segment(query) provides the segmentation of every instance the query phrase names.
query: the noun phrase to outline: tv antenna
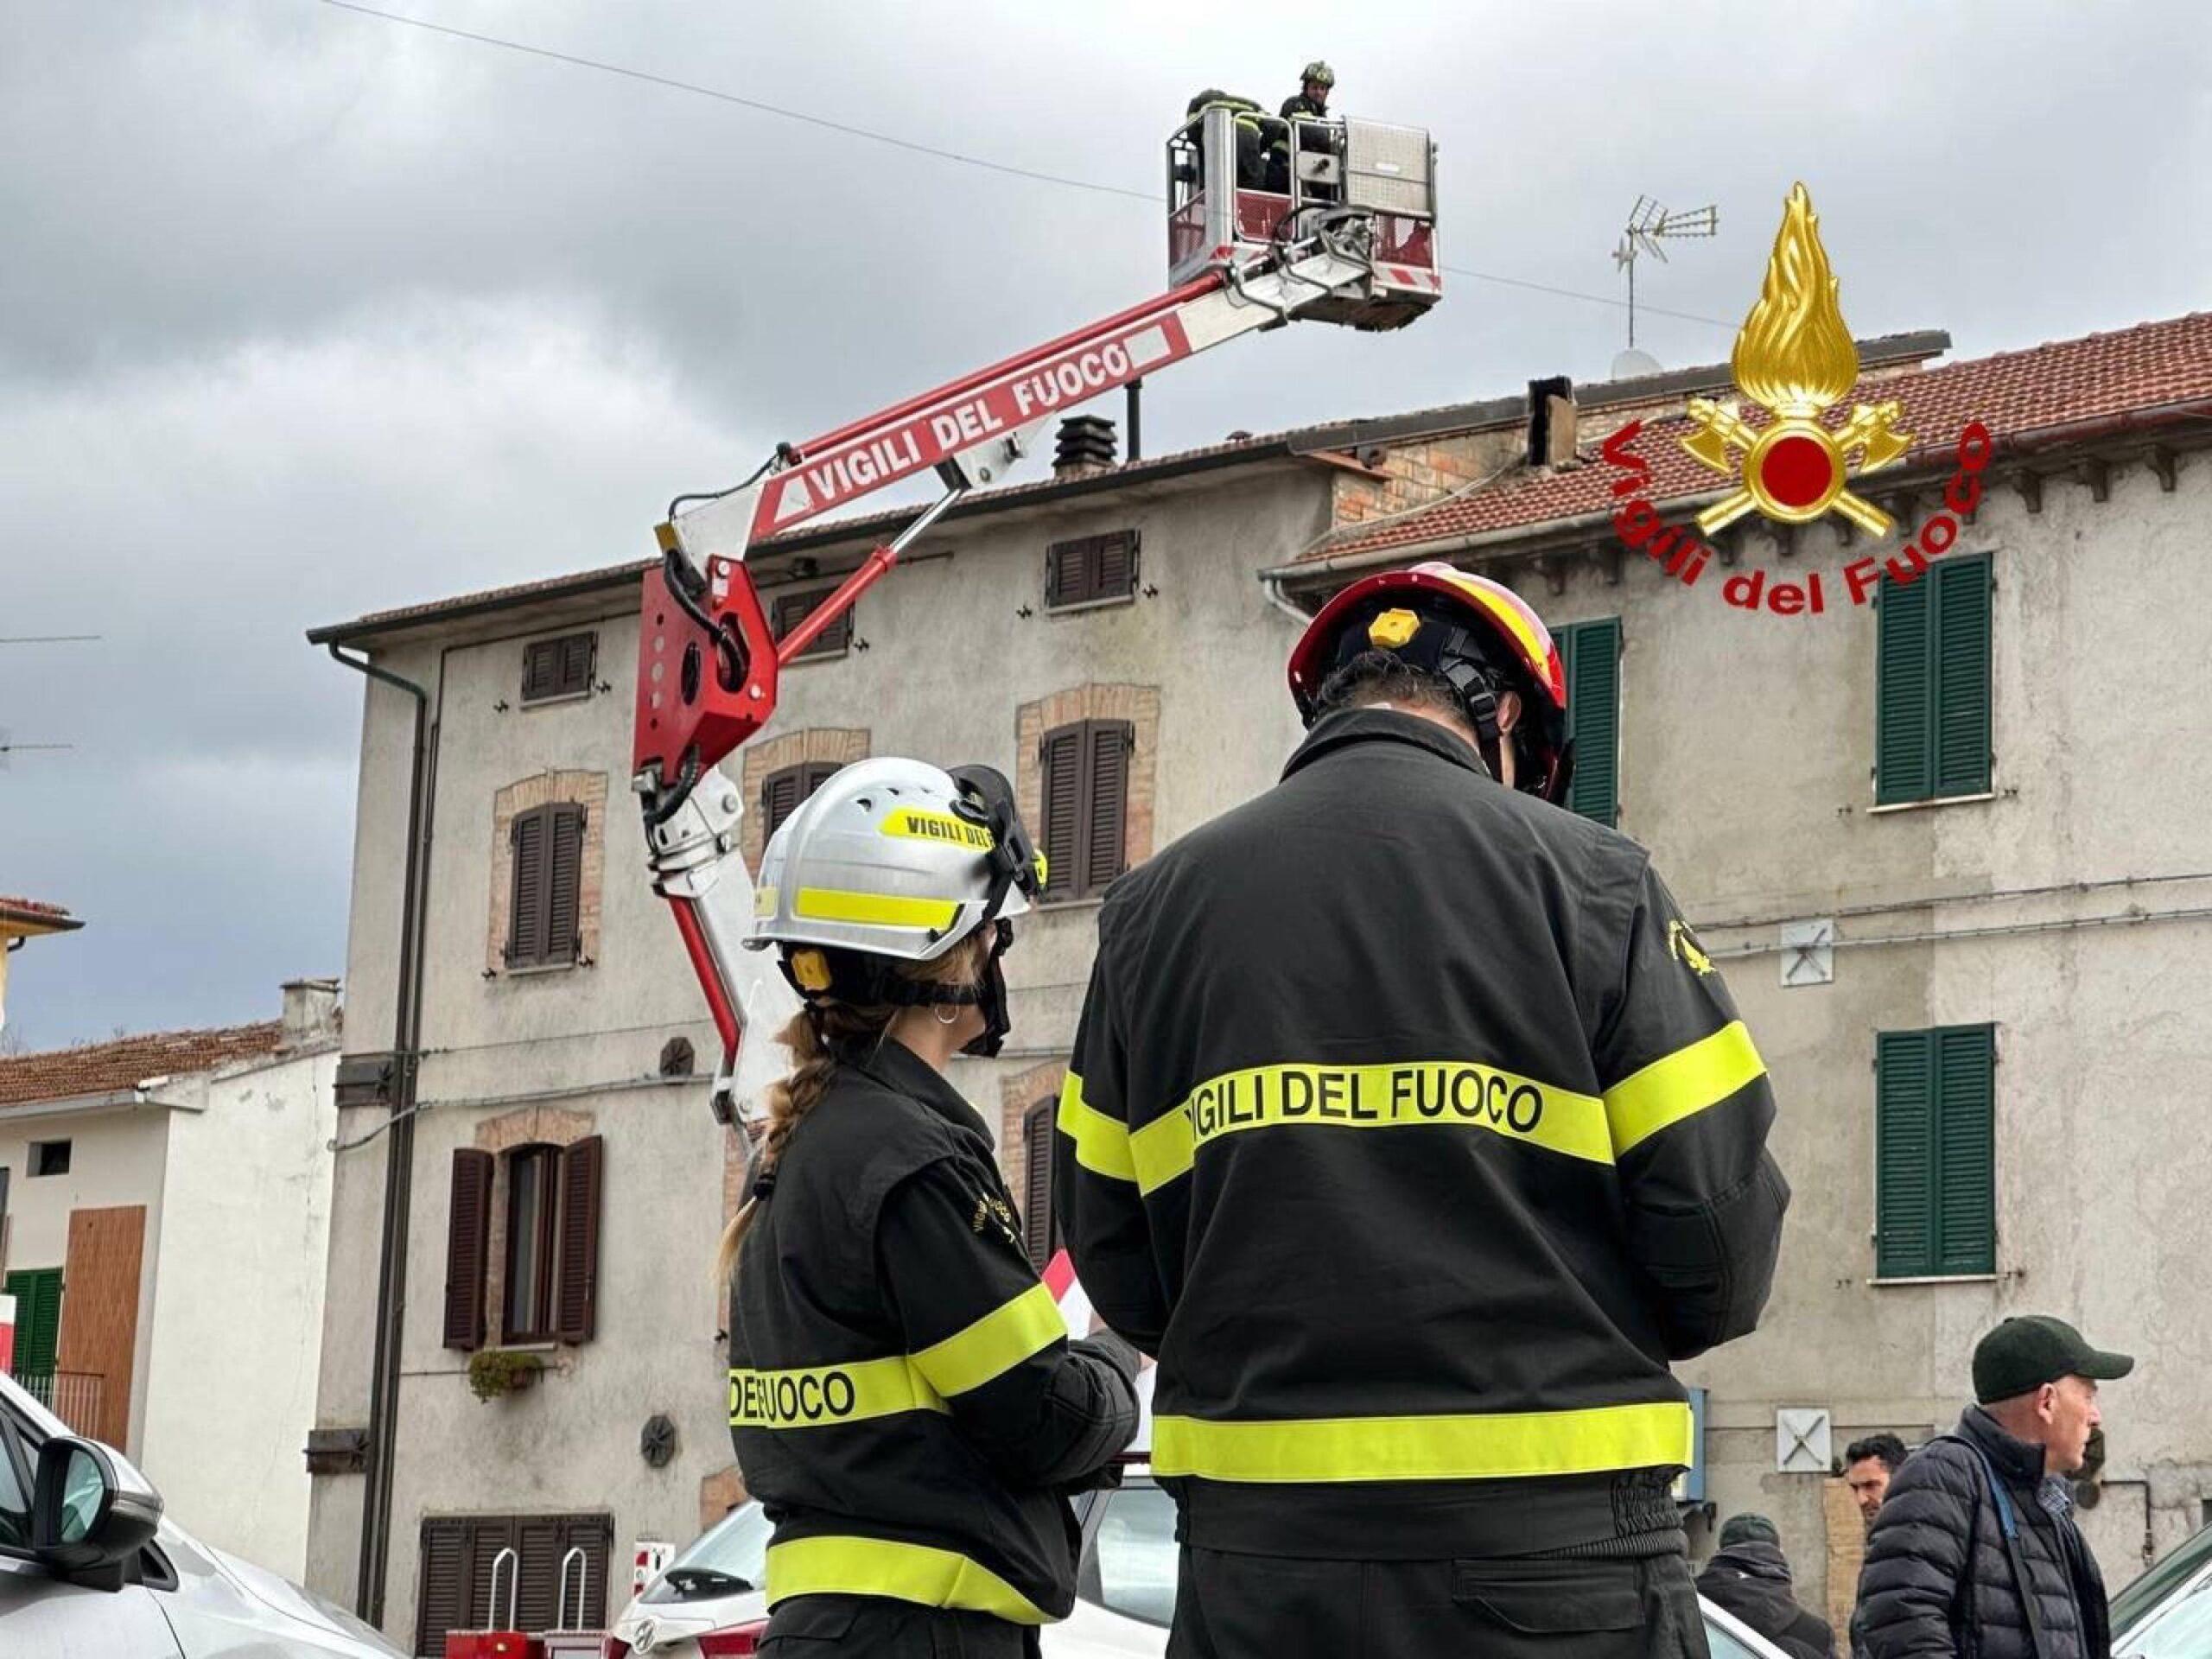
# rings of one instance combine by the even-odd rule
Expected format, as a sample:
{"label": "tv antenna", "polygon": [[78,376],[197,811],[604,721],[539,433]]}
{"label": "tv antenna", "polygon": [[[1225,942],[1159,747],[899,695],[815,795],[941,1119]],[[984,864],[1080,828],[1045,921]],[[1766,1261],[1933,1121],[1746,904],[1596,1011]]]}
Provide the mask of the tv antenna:
{"label": "tv antenna", "polygon": [[1668,239],[1714,237],[1717,233],[1717,206],[1710,205],[1684,213],[1670,213],[1653,198],[1639,194],[1613,256],[1617,267],[1626,271],[1628,285],[1628,346],[1635,349],[1635,273],[1637,258],[1644,252],[1667,264],[1663,244]]}

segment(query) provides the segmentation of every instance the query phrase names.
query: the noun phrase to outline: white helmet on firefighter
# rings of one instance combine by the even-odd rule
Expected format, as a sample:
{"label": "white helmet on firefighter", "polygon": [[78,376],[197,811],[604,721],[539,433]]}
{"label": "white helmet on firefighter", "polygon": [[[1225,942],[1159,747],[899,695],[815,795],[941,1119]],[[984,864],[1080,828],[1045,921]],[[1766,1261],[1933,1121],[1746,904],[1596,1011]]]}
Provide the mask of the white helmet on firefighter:
{"label": "white helmet on firefighter", "polygon": [[[988,1027],[977,1052],[995,1052],[1007,1029],[999,959],[1011,940],[1011,918],[1027,912],[1043,885],[1043,862],[1020,822],[1007,779],[988,766],[944,769],[914,760],[885,757],[853,763],[833,774],[775,831],[764,853],[749,949],[779,946],[785,975],[803,999],[874,1002],[980,1003]],[[987,925],[995,930],[983,984],[971,989],[920,985],[894,972],[893,963],[934,961]]]}

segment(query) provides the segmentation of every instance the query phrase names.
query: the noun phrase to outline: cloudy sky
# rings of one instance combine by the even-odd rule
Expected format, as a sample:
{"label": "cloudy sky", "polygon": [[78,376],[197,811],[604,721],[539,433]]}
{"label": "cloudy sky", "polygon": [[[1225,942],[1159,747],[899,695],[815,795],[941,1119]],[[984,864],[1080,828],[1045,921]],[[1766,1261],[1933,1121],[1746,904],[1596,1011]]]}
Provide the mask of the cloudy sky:
{"label": "cloudy sky", "polygon": [[131,1030],[267,1017],[280,979],[342,966],[360,683],[303,644],[303,629],[367,610],[639,556],[671,493],[729,480],[775,438],[799,439],[1154,291],[1162,281],[1159,141],[1192,91],[1211,83],[1275,102],[1309,55],[1336,63],[1342,109],[1431,127],[1440,143],[1446,262],[1465,270],[1435,315],[1396,337],[1307,327],[1230,347],[1149,389],[1147,448],[1512,391],[1540,373],[1601,378],[1626,338],[1620,308],[1493,279],[1618,296],[1610,251],[1639,192],[1680,207],[1718,202],[1722,234],[1642,273],[1644,300],[1719,322],[1643,315],[1637,341],[1672,366],[1725,358],[1795,177],[1810,184],[1856,333],[1943,327],[1967,356],[2201,308],[2212,252],[2202,158],[2212,150],[2212,48],[2194,9],[2177,4],[1547,4],[985,6],[844,0],[772,6],[702,0],[383,0],[387,10],[1077,182],[1024,180],[639,79],[433,33],[315,0],[0,0],[0,636],[98,633],[93,644],[0,644],[0,741],[74,747],[0,756],[0,890],[69,905],[88,925],[15,959],[7,1040],[47,1046]]}

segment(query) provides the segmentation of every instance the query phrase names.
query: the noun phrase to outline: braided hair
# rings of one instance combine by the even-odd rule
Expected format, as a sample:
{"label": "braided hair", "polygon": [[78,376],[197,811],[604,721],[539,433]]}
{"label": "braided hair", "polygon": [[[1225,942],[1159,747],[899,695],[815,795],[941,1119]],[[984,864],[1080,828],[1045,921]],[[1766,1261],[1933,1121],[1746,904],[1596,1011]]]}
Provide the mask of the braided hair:
{"label": "braided hair", "polygon": [[[888,1039],[891,1025],[908,1007],[889,1003],[858,1005],[825,997],[808,1002],[777,1034],[798,1062],[793,1070],[766,1090],[766,1122],[753,1188],[722,1233],[716,1260],[716,1283],[728,1283],[735,1271],[742,1243],[767,1198],[773,1173],[798,1127],[824,1097],[839,1065],[838,1051],[879,1047]],[[924,985],[969,989],[980,982],[988,951],[988,932],[979,931],[934,961],[897,963],[896,975]]]}

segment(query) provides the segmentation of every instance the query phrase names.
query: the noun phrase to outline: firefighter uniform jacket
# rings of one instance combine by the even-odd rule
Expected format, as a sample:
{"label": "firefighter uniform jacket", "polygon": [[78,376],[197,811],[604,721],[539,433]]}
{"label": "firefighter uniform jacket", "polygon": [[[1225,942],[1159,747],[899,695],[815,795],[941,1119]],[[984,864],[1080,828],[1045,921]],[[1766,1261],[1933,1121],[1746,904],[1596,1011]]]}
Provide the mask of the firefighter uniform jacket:
{"label": "firefighter uniform jacket", "polygon": [[774,1524],[765,1587],[771,1605],[798,1595],[874,1595],[1034,1624],[1065,1617],[1072,1605],[1077,1533],[1063,1487],[1096,1471],[1132,1436],[1136,1414],[1129,1377],[1085,1344],[1071,1349],[1061,1313],[1027,1258],[982,1117],[931,1067],[895,1039],[842,1056],[826,1094],[795,1128],[779,1160],[771,1192],[742,1247],[733,1301],[728,1386],[733,1440],[745,1482]]}
{"label": "firefighter uniform jacket", "polygon": [[1768,1295],[1789,1189],[1764,1147],[1774,1108],[1764,1066],[1720,980],[1638,847],[1618,834],[1489,780],[1472,747],[1434,723],[1389,709],[1351,709],[1319,721],[1270,792],[1196,830],[1115,884],[1103,906],[1093,975],[1056,1124],[1056,1193],[1079,1279],[1105,1322],[1159,1361],[1153,1467],[1178,1493],[1185,1541],[1211,1549],[1374,1559],[1532,1554],[1669,1528],[1680,1546],[1665,1475],[1692,1460],[1693,1416],[1668,1363],[1750,1332]]}

